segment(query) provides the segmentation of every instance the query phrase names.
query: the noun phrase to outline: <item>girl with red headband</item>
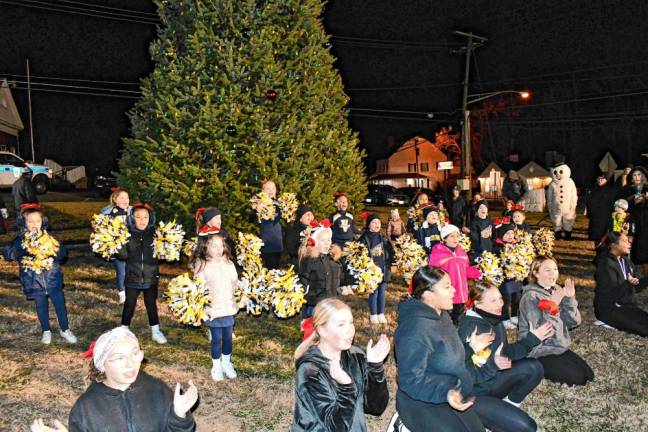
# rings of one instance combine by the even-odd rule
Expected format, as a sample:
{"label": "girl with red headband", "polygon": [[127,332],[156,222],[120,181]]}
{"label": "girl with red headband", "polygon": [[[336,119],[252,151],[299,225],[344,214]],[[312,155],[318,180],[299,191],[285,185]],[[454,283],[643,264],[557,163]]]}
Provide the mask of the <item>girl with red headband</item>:
{"label": "girl with red headband", "polygon": [[[4,248],[3,253],[5,259],[18,261],[20,265],[20,279],[23,292],[27,299],[35,302],[37,315],[41,326],[42,333],[41,342],[45,344],[51,344],[51,330],[49,322],[49,300],[54,306],[60,329],[60,334],[68,343],[76,343],[77,339],[69,327],[67,310],[63,290],[64,286],[61,265],[67,261],[67,249],[47,233],[47,219],[44,215],[39,204],[35,203],[26,203],[21,205],[21,217],[25,222],[24,227],[15,240]],[[54,256],[42,257],[36,257],[26,247],[27,238],[26,233],[43,238],[49,238],[49,245]],[[48,261],[49,265],[44,267],[35,265],[37,261]]]}
{"label": "girl with red headband", "polygon": [[237,378],[237,374],[231,361],[234,318],[240,308],[235,298],[235,291],[240,283],[235,266],[232,261],[230,250],[218,227],[205,225],[199,230],[195,253],[191,257],[190,266],[196,278],[201,278],[209,292],[210,305],[208,311],[209,319],[204,322],[209,328],[211,336],[211,353],[212,363],[211,376],[214,381],[220,381],[224,380],[224,375],[231,379]]}
{"label": "girl with red headband", "polygon": [[303,317],[307,318],[311,316],[316,305],[323,299],[337,296],[340,284],[341,266],[331,257],[332,233],[331,224],[327,218],[319,222],[312,220],[310,226],[306,231],[307,235],[302,244],[299,251],[299,280],[307,289],[306,299],[307,303],[302,310]]}
{"label": "girl with red headband", "polygon": [[[113,188],[110,197],[109,204],[101,210],[101,213],[113,217],[120,217],[126,224],[128,215],[132,212],[132,208],[130,205],[129,195],[126,190],[119,188]],[[122,304],[125,302],[125,287],[126,261],[117,258],[113,260],[116,273],[116,286],[119,297],[119,303]]]}
{"label": "girl with red headband", "polygon": [[153,254],[153,246],[155,230],[155,219],[152,207],[148,204],[137,202],[128,218],[127,224],[131,235],[128,241],[117,253],[117,258],[126,261],[125,294],[125,301],[122,316],[122,326],[130,326],[135,310],[138,296],[142,291],[153,341],[164,345],[167,341],[159,326],[159,320],[157,308],[158,282],[159,276],[158,263]]}

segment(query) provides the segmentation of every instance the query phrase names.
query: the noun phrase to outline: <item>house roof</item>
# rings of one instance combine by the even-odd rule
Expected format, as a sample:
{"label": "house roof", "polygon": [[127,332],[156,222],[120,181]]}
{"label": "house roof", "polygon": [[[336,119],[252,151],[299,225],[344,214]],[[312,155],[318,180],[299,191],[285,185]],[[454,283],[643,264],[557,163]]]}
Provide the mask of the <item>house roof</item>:
{"label": "house roof", "polygon": [[385,160],[390,158],[393,154],[400,150],[407,145],[407,148],[414,146],[414,141],[417,140],[418,146],[428,144],[434,146],[433,142],[426,138],[419,136],[415,136],[401,142],[401,143],[393,146],[388,152],[381,160]]}
{"label": "house roof", "polygon": [[520,176],[527,178],[531,178],[536,177],[540,178],[547,177],[551,177],[551,174],[544,168],[535,162],[531,161],[523,167],[517,171]]}
{"label": "house roof", "polygon": [[24,129],[24,126],[21,119],[11,93],[9,85],[6,79],[2,79],[0,82],[0,131],[7,133],[11,135],[17,136],[18,132]]}
{"label": "house roof", "polygon": [[505,176],[506,174],[499,165],[494,162],[491,162],[482,172],[479,176],[479,178],[486,178],[490,177],[490,172],[493,170],[500,172],[502,176]]}

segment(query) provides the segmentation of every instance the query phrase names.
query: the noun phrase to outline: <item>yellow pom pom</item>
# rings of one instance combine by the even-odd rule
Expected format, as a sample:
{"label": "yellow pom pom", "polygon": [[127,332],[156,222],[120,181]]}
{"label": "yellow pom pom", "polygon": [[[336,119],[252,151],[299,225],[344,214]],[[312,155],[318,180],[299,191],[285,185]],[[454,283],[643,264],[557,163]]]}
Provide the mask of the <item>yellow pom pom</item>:
{"label": "yellow pom pom", "polygon": [[209,290],[204,286],[204,282],[200,278],[192,279],[187,272],[170,281],[165,292],[165,299],[171,311],[180,323],[189,325],[198,326],[209,317],[207,312],[210,304],[209,295]]}
{"label": "yellow pom pom", "polygon": [[397,238],[394,243],[395,261],[397,267],[407,282],[409,282],[415,272],[421,267],[426,265],[426,256],[424,248],[420,245],[408,234],[404,234]]}
{"label": "yellow pom pom", "polygon": [[54,258],[59,253],[60,245],[58,241],[52,237],[45,230],[34,232],[25,232],[21,244],[22,248],[26,251],[26,255],[21,260],[21,265],[26,269],[34,272],[40,274],[53,268],[54,262]]}
{"label": "yellow pom pom", "polygon": [[250,201],[252,208],[256,211],[259,223],[263,220],[274,220],[276,216],[276,209],[273,201],[266,193],[262,191],[255,195]]}
{"label": "yellow pom pom", "polygon": [[383,276],[382,270],[375,264],[369,255],[367,248],[362,244],[358,242],[348,242],[343,251],[345,265],[350,274],[354,277],[356,283],[352,286],[357,294],[373,293],[382,282]]}
{"label": "yellow pom pom", "polygon": [[153,242],[153,254],[154,258],[169,261],[177,261],[179,260],[185,233],[181,225],[176,223],[175,220],[167,223],[160,222],[155,232]]}
{"label": "yellow pom pom", "polygon": [[97,214],[92,217],[92,232],[90,235],[90,243],[93,252],[99,255],[103,258],[107,260],[114,256],[128,241],[130,234],[126,225],[120,217],[112,217],[108,215]]}
{"label": "yellow pom pom", "polygon": [[296,197],[295,193],[284,192],[279,195],[278,200],[279,205],[281,209],[282,217],[285,221],[289,223],[294,221],[296,217],[296,211],[299,206],[299,202]]}

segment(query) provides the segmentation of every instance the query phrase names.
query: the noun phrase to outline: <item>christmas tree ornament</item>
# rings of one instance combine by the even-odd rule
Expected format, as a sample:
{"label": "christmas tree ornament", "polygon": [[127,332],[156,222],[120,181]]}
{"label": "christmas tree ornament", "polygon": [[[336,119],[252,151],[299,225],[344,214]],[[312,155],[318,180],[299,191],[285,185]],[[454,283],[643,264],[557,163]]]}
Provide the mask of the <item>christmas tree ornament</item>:
{"label": "christmas tree ornament", "polygon": [[241,31],[241,34],[245,39],[249,39],[251,35],[251,30],[249,28],[245,28]]}
{"label": "christmas tree ornament", "polygon": [[277,96],[277,92],[275,91],[276,90],[270,89],[266,91],[266,98],[271,101],[273,101],[275,100]]}
{"label": "christmas tree ornament", "polygon": [[226,134],[230,136],[235,136],[237,133],[237,128],[233,125],[228,125],[225,130]]}

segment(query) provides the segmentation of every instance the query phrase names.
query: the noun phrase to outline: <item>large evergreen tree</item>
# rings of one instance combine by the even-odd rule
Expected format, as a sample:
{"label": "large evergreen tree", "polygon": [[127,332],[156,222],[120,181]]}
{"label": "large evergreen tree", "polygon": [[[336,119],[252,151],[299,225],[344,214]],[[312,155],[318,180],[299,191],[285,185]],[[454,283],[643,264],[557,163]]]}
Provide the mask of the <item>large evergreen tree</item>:
{"label": "large evergreen tree", "polygon": [[157,2],[162,22],[158,39],[151,44],[150,50],[156,69],[142,84],[143,97],[131,111],[132,137],[125,140],[125,149],[120,161],[119,184],[131,190],[134,197],[151,202],[162,215],[187,223],[198,206],[218,206],[224,211],[227,225],[248,230],[249,198],[258,191],[263,177],[275,180],[280,191],[297,192],[300,200],[311,204],[320,216],[332,210],[332,194],[337,190],[346,191],[357,206],[366,192],[364,167],[357,137],[348,127],[346,106],[348,100],[334,63],[320,19],[322,3],[316,0],[184,0]]}

